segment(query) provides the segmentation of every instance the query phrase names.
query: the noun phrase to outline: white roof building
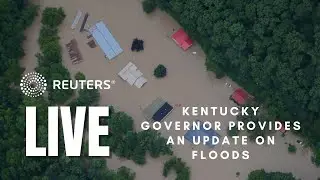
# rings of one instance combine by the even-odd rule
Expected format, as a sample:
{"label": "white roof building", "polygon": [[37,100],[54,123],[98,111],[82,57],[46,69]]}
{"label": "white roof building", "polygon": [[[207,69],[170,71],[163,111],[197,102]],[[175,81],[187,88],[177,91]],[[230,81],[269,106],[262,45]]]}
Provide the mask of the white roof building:
{"label": "white roof building", "polygon": [[132,62],[129,62],[118,74],[122,79],[128,82],[131,86],[134,85],[139,88],[141,88],[147,81],[148,80],[143,77],[143,73],[139,70],[137,68]]}

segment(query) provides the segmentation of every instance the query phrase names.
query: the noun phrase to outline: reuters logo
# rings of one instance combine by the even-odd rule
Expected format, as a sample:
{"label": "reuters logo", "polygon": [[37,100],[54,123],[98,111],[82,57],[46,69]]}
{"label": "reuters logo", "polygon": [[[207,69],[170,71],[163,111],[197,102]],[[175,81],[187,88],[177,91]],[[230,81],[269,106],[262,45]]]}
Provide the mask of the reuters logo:
{"label": "reuters logo", "polygon": [[33,97],[37,97],[43,95],[46,90],[47,86],[47,82],[45,78],[40,74],[36,72],[32,72],[25,75],[24,76],[21,80],[20,85],[21,90],[26,96]]}

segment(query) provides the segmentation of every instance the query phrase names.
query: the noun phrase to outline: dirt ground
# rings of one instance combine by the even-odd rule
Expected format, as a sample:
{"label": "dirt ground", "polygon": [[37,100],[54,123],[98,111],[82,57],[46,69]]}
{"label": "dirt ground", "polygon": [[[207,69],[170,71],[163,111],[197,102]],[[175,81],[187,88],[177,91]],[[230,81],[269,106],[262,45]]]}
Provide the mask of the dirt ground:
{"label": "dirt ground", "polygon": [[[42,8],[46,6],[56,7],[63,6],[67,16],[60,30],[61,43],[64,52],[63,57],[65,66],[74,74],[79,71],[83,72],[88,79],[109,80],[115,80],[116,84],[111,86],[111,90],[101,90],[101,105],[114,104],[118,110],[124,111],[134,118],[137,130],[144,119],[141,109],[158,97],[162,97],[173,105],[178,104],[185,106],[209,106],[228,107],[235,106],[229,100],[229,96],[237,85],[226,78],[219,80],[215,79],[212,73],[207,72],[204,65],[205,55],[197,44],[184,53],[170,38],[173,29],[178,29],[179,25],[171,18],[163,12],[157,11],[150,15],[144,15],[140,2],[136,0],[127,1],[121,0],[38,0]],[[320,177],[320,170],[312,165],[310,161],[310,152],[304,150],[297,144],[298,150],[295,155],[288,154],[286,142],[295,144],[297,138],[289,134],[284,139],[277,134],[275,146],[260,146],[252,144],[245,146],[228,146],[224,147],[218,146],[213,149],[217,151],[226,150],[230,151],[235,150],[241,151],[245,149],[250,152],[250,160],[208,160],[192,159],[191,150],[202,150],[207,154],[209,149],[201,146],[195,147],[188,143],[178,146],[174,146],[174,153],[185,161],[191,167],[192,175],[191,180],[202,180],[217,179],[222,180],[245,179],[250,171],[263,168],[269,171],[293,172],[299,178],[310,180]],[[71,25],[78,9],[90,14],[88,21],[88,27],[101,19],[105,22],[116,39],[125,51],[111,62],[105,59],[101,50],[97,47],[93,49],[88,47],[86,33],[79,33],[79,28],[82,22],[82,16],[76,30],[71,30]],[[122,161],[114,156],[106,162],[108,167],[114,169],[124,165],[136,171],[138,180],[164,180],[162,169],[165,157],[157,159],[148,158],[146,166],[137,166],[131,161]],[[26,55],[21,62],[22,67],[26,67],[27,72],[33,71],[37,64],[34,54],[39,51],[37,40],[40,27],[40,19],[39,16],[30,28],[26,32],[27,39],[24,44]],[[117,74],[129,61],[134,62],[148,80],[144,87],[140,89],[130,85],[119,78]],[[228,121],[236,119],[231,116],[185,117],[181,116],[181,108],[175,108],[165,121],[192,121],[196,119],[222,122],[224,130]],[[73,65],[64,47],[72,38],[76,39],[84,61],[77,65]],[[130,48],[132,41],[136,37],[145,40],[145,51],[136,53],[131,52]],[[168,75],[163,79],[154,79],[152,70],[159,64],[163,64],[167,67]],[[163,136],[183,136],[185,131],[161,130]],[[231,88],[225,86],[226,82],[232,84]],[[226,135],[226,131],[220,131],[219,135]],[[240,176],[236,178],[236,172],[240,172]],[[175,178],[171,175],[167,180]],[[193,55],[194,50],[197,54]]]}

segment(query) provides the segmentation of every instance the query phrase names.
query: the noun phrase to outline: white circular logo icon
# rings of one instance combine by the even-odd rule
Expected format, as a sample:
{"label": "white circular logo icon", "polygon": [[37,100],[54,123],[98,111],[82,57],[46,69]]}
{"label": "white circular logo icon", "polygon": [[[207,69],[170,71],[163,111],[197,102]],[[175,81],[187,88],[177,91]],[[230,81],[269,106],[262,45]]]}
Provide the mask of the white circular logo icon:
{"label": "white circular logo icon", "polygon": [[43,95],[44,92],[46,91],[47,85],[46,79],[40,74],[36,72],[32,72],[25,75],[24,76],[21,80],[20,85],[21,90],[26,96],[33,97],[37,97]]}

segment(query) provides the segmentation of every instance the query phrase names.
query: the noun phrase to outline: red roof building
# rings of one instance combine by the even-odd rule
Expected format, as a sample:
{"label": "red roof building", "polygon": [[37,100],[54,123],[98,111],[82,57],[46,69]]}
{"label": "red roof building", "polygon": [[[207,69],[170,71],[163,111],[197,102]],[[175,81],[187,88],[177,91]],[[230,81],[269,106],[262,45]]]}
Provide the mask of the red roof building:
{"label": "red roof building", "polygon": [[179,47],[180,47],[185,51],[192,46],[193,42],[187,34],[181,27],[177,32],[174,33],[171,37]]}
{"label": "red roof building", "polygon": [[[281,129],[279,131],[282,133],[286,133],[286,131],[284,123],[281,123]],[[278,120],[278,122],[282,122],[280,121]]]}
{"label": "red roof building", "polygon": [[247,101],[249,98],[249,94],[247,92],[240,88],[238,88],[238,90],[237,88],[231,96],[231,100],[232,98],[236,103],[240,105],[244,105]]}
{"label": "red roof building", "polygon": [[282,124],[280,131],[281,133],[285,133],[286,131],[283,125]]}

